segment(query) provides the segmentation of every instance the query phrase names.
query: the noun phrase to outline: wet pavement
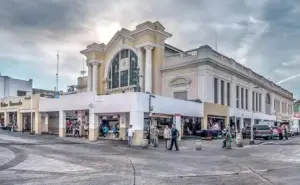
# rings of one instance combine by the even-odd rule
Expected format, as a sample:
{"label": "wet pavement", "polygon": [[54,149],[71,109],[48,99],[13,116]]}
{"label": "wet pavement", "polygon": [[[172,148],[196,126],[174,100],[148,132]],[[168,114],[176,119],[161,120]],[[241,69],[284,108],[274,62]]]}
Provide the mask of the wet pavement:
{"label": "wet pavement", "polygon": [[137,185],[187,185],[238,185],[299,184],[300,180],[298,173],[300,169],[300,138],[296,137],[286,141],[267,141],[258,145],[247,145],[242,148],[233,147],[232,151],[220,148],[222,140],[211,141],[202,141],[203,148],[199,151],[195,150],[194,140],[184,140],[179,143],[180,151],[166,151],[162,142],[159,148],[142,149],[138,147],[128,148],[124,142],[104,140],[93,142],[76,138],[61,138],[49,135],[33,135],[0,131],[0,184],[10,185],[17,184],[40,185],[61,184],[114,185],[112,184]]}

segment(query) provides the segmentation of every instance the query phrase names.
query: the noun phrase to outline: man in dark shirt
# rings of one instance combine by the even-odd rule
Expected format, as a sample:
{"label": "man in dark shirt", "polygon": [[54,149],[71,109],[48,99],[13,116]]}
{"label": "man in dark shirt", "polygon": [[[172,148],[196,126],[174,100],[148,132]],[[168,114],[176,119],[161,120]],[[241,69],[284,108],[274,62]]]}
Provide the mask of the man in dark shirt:
{"label": "man in dark shirt", "polygon": [[175,144],[176,151],[180,150],[178,149],[177,138],[179,136],[179,132],[176,128],[175,124],[172,125],[171,134],[171,145],[169,149],[170,150],[172,150],[174,142]]}

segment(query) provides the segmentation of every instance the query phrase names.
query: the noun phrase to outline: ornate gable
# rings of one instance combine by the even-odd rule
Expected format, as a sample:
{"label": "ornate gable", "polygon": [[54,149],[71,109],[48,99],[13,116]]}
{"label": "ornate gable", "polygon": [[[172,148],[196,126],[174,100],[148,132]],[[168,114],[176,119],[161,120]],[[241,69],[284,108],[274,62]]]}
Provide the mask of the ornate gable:
{"label": "ornate gable", "polygon": [[191,82],[191,80],[189,78],[185,77],[176,77],[174,78],[169,82],[169,86],[173,87],[180,86],[186,86],[190,84]]}

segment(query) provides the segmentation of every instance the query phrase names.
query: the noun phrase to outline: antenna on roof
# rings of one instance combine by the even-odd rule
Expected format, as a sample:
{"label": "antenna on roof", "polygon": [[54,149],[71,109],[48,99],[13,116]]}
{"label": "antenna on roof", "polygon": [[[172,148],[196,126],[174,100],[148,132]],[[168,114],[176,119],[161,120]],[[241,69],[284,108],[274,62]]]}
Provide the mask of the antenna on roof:
{"label": "antenna on roof", "polygon": [[83,58],[83,69],[82,67],[83,70],[79,72],[83,75],[82,76],[83,78],[86,72],[85,67],[85,60]]}
{"label": "antenna on roof", "polygon": [[57,66],[56,79],[56,92],[58,92],[58,84],[59,78],[58,80],[59,70],[59,51],[57,51]]}
{"label": "antenna on roof", "polygon": [[215,50],[218,51],[218,37],[217,30],[215,30]]}

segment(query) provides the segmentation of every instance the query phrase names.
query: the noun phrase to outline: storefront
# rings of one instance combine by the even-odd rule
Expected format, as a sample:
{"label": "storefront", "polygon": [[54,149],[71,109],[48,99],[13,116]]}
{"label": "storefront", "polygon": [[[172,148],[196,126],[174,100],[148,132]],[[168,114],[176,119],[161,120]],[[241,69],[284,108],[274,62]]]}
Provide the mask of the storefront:
{"label": "storefront", "polygon": [[226,128],[229,124],[230,121],[229,116],[229,108],[226,106],[221,105],[217,104],[207,103],[205,101],[204,106],[204,112],[203,125],[203,129],[207,129],[212,130],[210,129],[217,130]]}
{"label": "storefront", "polygon": [[[117,94],[96,96],[91,93],[81,93],[61,96],[59,99],[42,99],[39,106],[41,114],[46,114],[50,112],[59,112],[59,137],[66,137],[66,116],[68,111],[88,110],[89,136],[89,140],[97,140],[99,136],[99,129],[101,129],[101,125],[107,125],[111,127],[115,125],[119,126],[119,134],[120,139],[125,140],[127,139],[126,132],[129,126],[132,125],[135,131],[135,135],[133,139],[133,145],[141,145],[143,138],[145,138],[148,130],[150,121],[149,116],[149,94],[141,93],[128,92],[128,93]],[[152,112],[151,110],[152,124],[162,128],[167,124],[170,125],[174,123],[182,135],[183,131],[183,122],[185,117],[199,118],[203,117],[203,104],[199,103],[175,99],[159,96],[154,96],[151,102]]]}
{"label": "storefront", "polygon": [[[41,133],[41,120],[39,112],[38,113],[40,96],[39,94],[36,94],[31,97],[31,95],[27,96],[19,97],[10,97],[5,99],[1,99],[0,102],[0,119],[4,124],[6,126],[10,124],[14,124],[17,125],[17,130],[20,131],[33,131],[36,133]],[[32,119],[32,124],[31,122]]]}

